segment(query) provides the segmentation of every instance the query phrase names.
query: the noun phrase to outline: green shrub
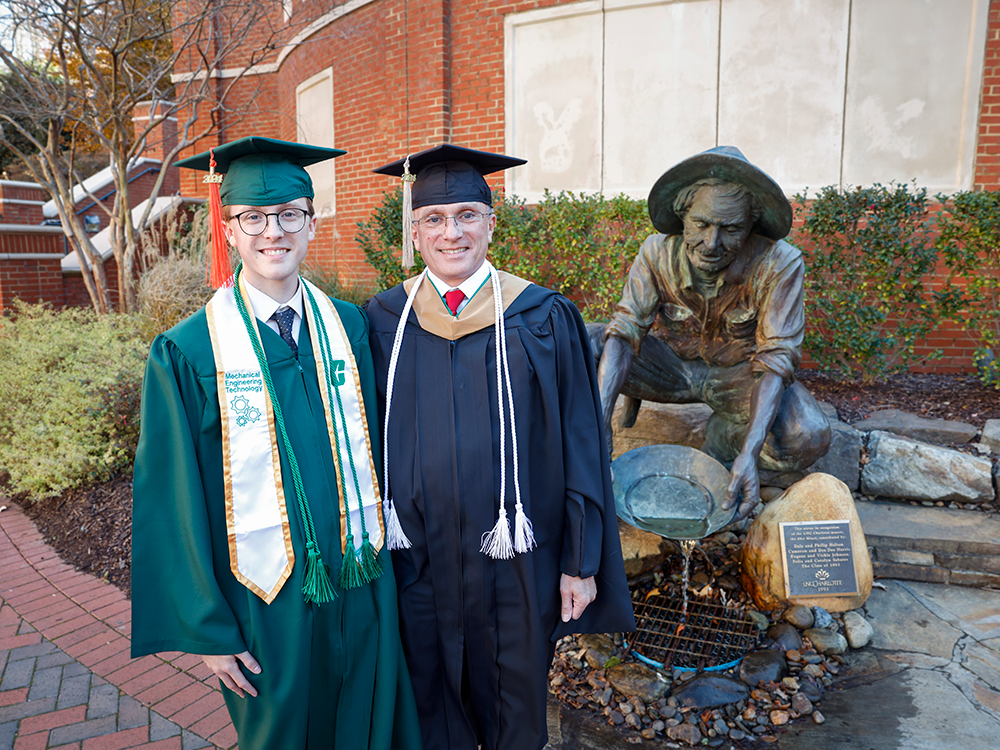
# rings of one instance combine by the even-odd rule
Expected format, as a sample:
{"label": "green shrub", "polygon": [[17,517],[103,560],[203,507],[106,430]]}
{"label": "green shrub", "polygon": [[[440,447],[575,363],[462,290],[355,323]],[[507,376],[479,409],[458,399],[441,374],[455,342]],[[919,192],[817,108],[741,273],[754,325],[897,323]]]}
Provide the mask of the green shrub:
{"label": "green shrub", "polygon": [[935,269],[937,253],[930,236],[931,222],[925,189],[911,189],[906,184],[876,185],[839,192],[835,187],[824,187],[810,204],[805,193],[793,199],[802,206],[803,226],[792,241],[802,249],[806,257],[805,304],[807,325],[804,346],[823,371],[835,377],[876,382],[928,359],[940,356],[939,352],[926,357],[917,356],[914,346],[935,328],[936,310],[933,294],[924,286]]}
{"label": "green shrub", "polygon": [[138,436],[141,381],[147,350],[136,317],[117,314],[97,316],[88,307],[56,311],[41,305],[16,304],[13,318],[0,318],[0,431],[0,470],[8,472],[11,489],[37,499],[86,483],[103,480],[132,465]]}
{"label": "green shrub", "polygon": [[938,296],[942,314],[952,319],[964,330],[973,332],[980,342],[975,352],[979,376],[984,384],[1000,389],[1000,364],[996,363],[997,348],[1000,343],[1000,192],[961,192],[950,196],[938,196],[945,208],[941,215],[937,245],[948,267],[949,275],[945,286]]}
{"label": "green shrub", "polygon": [[[599,195],[547,192],[538,206],[526,206],[523,200],[499,190],[494,192],[494,210],[497,215],[497,227],[490,247],[490,259],[496,267],[561,292],[579,304],[586,320],[607,320],[620,298],[627,270],[643,239],[653,232],[645,202],[620,196],[608,200]],[[415,268],[404,272],[399,263],[401,240],[401,190],[397,188],[385,194],[367,222],[359,223],[356,240],[377,272],[379,289],[391,287],[424,268],[418,253]]]}

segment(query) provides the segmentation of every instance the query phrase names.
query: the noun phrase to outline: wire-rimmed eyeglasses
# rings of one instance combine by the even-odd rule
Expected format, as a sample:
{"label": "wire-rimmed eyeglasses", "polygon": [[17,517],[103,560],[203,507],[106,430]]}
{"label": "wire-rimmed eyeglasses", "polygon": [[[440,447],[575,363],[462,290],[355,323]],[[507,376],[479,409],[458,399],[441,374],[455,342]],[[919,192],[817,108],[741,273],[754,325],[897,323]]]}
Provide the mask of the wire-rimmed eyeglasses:
{"label": "wire-rimmed eyeglasses", "polygon": [[289,207],[277,212],[268,213],[254,209],[244,211],[231,217],[237,219],[240,227],[245,234],[252,236],[259,235],[265,231],[270,216],[274,216],[278,226],[283,232],[296,233],[302,230],[306,223],[309,212],[300,208]]}
{"label": "wire-rimmed eyeglasses", "polygon": [[462,212],[455,216],[448,216],[437,214],[432,214],[419,219],[415,219],[412,223],[421,227],[427,232],[432,234],[443,231],[446,227],[449,219],[454,221],[457,226],[464,230],[474,226],[484,219],[490,216],[493,212],[481,212],[469,210]]}

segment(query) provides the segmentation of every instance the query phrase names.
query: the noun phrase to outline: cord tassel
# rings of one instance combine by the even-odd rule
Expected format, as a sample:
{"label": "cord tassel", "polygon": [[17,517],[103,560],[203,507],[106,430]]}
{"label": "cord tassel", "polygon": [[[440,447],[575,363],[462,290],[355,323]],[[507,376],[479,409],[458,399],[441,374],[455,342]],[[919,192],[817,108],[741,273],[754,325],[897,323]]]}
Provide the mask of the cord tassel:
{"label": "cord tassel", "polygon": [[354,535],[349,533],[346,538],[346,551],[343,557],[340,573],[338,577],[338,585],[345,590],[350,589],[357,588],[365,584],[354,543]]}
{"label": "cord tassel", "polygon": [[481,552],[495,559],[510,559],[515,555],[511,539],[509,525],[505,508],[501,505],[498,519],[493,529],[483,535],[482,540]]}
{"label": "cord tassel", "polygon": [[337,596],[330,580],[329,568],[323,561],[315,542],[309,541],[305,544],[307,550],[306,563],[302,592],[307,603],[323,604],[333,601]]}
{"label": "cord tassel", "polygon": [[409,170],[409,155],[404,163],[404,173],[401,178],[402,184],[402,266],[407,269],[412,268],[415,263],[415,254],[412,233],[412,185],[416,178]]}
{"label": "cord tassel", "polygon": [[407,538],[399,520],[395,505],[392,499],[388,498],[383,505],[383,511],[385,519],[387,545],[390,550],[408,549],[412,546],[410,540]]}
{"label": "cord tassel", "polygon": [[381,561],[370,540],[368,532],[364,530],[363,535],[363,542],[361,548],[357,554],[357,558],[361,574],[365,583],[369,583],[379,577],[383,571],[383,567]]}
{"label": "cord tassel", "polygon": [[521,503],[517,503],[515,511],[514,536],[514,550],[519,553],[524,553],[529,551],[537,545],[533,533],[533,527],[530,520],[527,517]]}

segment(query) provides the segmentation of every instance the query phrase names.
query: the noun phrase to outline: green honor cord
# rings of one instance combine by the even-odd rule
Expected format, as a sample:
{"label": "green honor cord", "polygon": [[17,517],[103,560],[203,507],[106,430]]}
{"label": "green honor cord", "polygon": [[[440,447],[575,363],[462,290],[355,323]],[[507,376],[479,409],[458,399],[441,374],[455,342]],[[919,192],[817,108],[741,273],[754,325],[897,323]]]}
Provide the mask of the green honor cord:
{"label": "green honor cord", "polygon": [[316,537],[315,529],[307,501],[299,467],[285,428],[282,411],[270,376],[268,364],[240,291],[239,283],[242,267],[242,262],[237,268],[234,275],[234,290],[235,300],[258,360],[271,402],[276,424],[282,440],[291,469],[296,497],[305,532],[307,557],[302,593],[306,602],[320,604],[332,601],[336,598],[336,592],[330,579],[329,567],[323,562]]}
{"label": "green honor cord", "polygon": [[[345,589],[358,587],[379,577],[382,572],[382,566],[371,543],[366,526],[364,507],[352,450],[349,441],[346,447],[359,509],[362,533],[362,544],[360,550],[356,550],[352,562],[348,562],[346,555],[338,578],[338,584]],[[337,410],[346,440],[351,440],[338,383],[334,380],[332,367],[333,359],[325,323],[311,290],[303,284],[304,289],[318,327],[318,336],[324,368],[328,402],[332,407],[335,397]],[[346,538],[346,549],[354,551],[355,546],[350,514],[346,481],[338,433],[335,427],[333,433],[342,494],[345,506]]]}

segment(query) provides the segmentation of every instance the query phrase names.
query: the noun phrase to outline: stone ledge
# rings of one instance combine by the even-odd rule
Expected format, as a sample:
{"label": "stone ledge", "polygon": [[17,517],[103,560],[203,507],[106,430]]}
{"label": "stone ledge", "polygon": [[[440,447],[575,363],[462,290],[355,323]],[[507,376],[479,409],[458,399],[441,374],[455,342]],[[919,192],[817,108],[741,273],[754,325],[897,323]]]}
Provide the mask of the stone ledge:
{"label": "stone ledge", "polygon": [[989,516],[982,512],[923,507],[904,504],[877,502],[858,502],[857,509],[869,546],[903,550],[913,550],[956,555],[1000,555],[1000,518]]}

